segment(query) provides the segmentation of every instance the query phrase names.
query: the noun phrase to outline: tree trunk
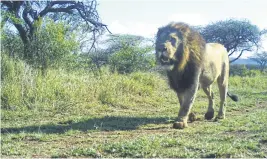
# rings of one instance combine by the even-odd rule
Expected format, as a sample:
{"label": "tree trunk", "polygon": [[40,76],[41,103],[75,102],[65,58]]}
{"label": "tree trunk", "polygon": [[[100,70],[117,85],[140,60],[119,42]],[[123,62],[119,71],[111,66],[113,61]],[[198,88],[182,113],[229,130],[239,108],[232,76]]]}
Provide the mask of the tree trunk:
{"label": "tree trunk", "polygon": [[29,51],[30,41],[28,36],[27,35],[26,29],[25,31],[23,27],[21,24],[18,24],[14,23],[14,25],[17,29],[18,31],[24,46],[23,55],[23,59],[28,59],[32,56],[30,55],[31,53]]}

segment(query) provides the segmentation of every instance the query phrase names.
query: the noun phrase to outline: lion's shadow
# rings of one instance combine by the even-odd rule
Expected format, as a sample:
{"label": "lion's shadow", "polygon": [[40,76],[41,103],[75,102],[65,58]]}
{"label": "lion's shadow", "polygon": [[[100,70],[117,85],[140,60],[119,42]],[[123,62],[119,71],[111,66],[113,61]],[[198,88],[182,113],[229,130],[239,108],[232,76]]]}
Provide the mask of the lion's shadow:
{"label": "lion's shadow", "polygon": [[66,132],[70,130],[73,130],[84,131],[84,132],[92,130],[108,131],[125,130],[133,130],[138,129],[138,127],[143,125],[150,124],[160,124],[167,123],[168,118],[166,117],[158,117],[154,118],[146,117],[127,117],[120,116],[116,117],[112,117],[94,118],[78,122],[74,122],[70,120],[69,121],[61,122],[54,124],[38,125],[28,126],[17,128],[12,127],[8,128],[1,128],[1,132],[2,134],[11,133],[18,133],[22,132],[29,133],[44,133],[48,134],[59,133],[61,134]]}

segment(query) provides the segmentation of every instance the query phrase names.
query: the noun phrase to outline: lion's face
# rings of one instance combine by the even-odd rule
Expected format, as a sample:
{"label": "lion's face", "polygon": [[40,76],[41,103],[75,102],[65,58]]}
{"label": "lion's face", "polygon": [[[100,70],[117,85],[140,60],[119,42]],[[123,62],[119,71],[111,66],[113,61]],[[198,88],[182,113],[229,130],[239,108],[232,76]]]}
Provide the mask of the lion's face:
{"label": "lion's face", "polygon": [[161,29],[160,28],[157,34],[156,47],[156,55],[157,61],[161,63],[163,65],[172,65],[180,59],[177,59],[178,56],[176,55],[177,51],[178,48],[179,50],[179,45],[181,45],[182,41],[180,37],[182,36],[175,30],[168,29],[167,31],[165,28],[164,28]]}

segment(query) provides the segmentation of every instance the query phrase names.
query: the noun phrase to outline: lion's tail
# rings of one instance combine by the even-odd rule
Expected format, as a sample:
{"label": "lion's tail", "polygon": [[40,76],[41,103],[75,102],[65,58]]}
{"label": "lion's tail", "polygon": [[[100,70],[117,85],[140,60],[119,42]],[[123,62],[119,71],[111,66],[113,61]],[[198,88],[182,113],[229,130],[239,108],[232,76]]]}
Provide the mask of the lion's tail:
{"label": "lion's tail", "polygon": [[231,95],[228,91],[227,94],[233,101],[237,102],[239,100],[237,95],[232,94]]}

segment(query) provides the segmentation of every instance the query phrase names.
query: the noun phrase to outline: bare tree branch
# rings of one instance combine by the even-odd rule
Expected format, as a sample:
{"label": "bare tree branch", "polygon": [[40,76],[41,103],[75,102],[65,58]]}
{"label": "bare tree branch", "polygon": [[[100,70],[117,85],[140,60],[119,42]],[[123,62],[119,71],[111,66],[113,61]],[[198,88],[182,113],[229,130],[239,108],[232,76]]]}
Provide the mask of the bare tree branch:
{"label": "bare tree branch", "polygon": [[73,9],[77,9],[75,8],[79,5],[71,3],[67,2],[67,3],[72,4],[73,4],[73,5],[63,8],[52,8],[52,6],[56,4],[61,4],[59,3],[63,4],[64,1],[59,2],[61,3],[57,2],[58,3],[54,2],[50,2],[54,4],[48,4],[48,6],[38,14],[40,15],[38,16],[42,17],[51,12],[57,12],[55,13],[60,12],[64,12],[70,14],[74,13],[73,12]]}
{"label": "bare tree branch", "polygon": [[25,22],[29,28],[30,32],[30,35],[32,35],[34,30],[33,24],[32,23],[28,16],[28,15],[32,9],[30,5],[29,6],[29,2],[26,2],[27,4],[23,11],[22,16]]}
{"label": "bare tree branch", "polygon": [[237,51],[234,49],[227,55],[230,56]]}
{"label": "bare tree branch", "polygon": [[251,51],[251,49],[245,49],[241,50],[240,54],[234,59],[229,62],[231,63],[239,59],[242,55],[244,51]]}

